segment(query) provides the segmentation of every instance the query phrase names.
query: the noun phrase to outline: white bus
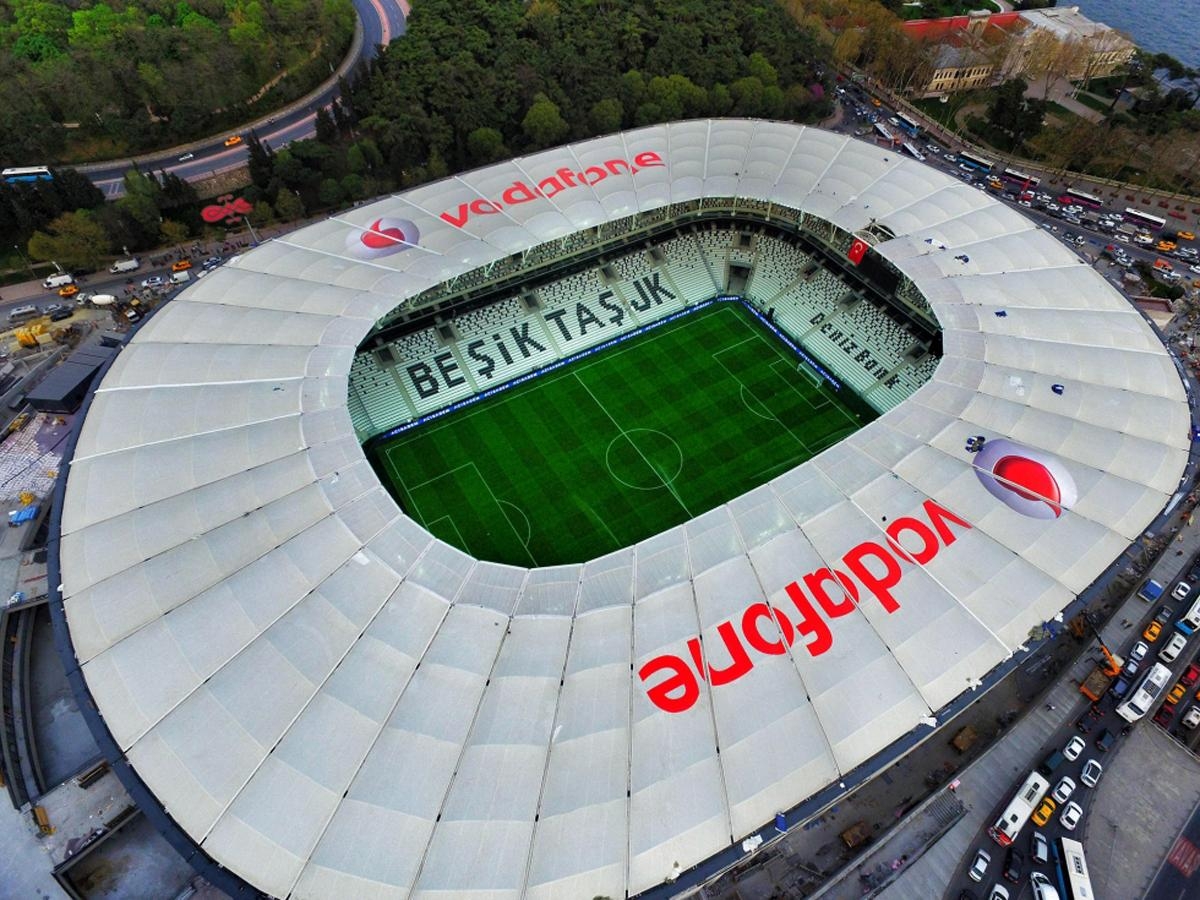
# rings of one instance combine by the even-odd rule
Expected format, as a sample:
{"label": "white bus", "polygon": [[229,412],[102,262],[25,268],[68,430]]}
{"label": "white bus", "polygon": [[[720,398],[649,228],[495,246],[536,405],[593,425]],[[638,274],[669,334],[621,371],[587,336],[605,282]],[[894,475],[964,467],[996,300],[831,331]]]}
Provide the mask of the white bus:
{"label": "white bus", "polygon": [[1063,882],[1066,888],[1066,896],[1063,900],[1095,900],[1095,894],[1093,893],[1083,847],[1079,841],[1064,837],[1060,841]]}
{"label": "white bus", "polygon": [[1036,772],[1030,774],[1002,814],[988,830],[989,835],[1001,846],[1010,846],[1045,795],[1049,787],[1049,782]]}
{"label": "white bus", "polygon": [[1134,722],[1145,716],[1171,679],[1172,673],[1168,667],[1160,663],[1155,663],[1139,684],[1137,688],[1127,700],[1116,707],[1116,712],[1129,722]]}
{"label": "white bus", "polygon": [[925,159],[925,155],[919,151],[919,150],[910,140],[903,143],[903,149],[916,159],[922,161]]}

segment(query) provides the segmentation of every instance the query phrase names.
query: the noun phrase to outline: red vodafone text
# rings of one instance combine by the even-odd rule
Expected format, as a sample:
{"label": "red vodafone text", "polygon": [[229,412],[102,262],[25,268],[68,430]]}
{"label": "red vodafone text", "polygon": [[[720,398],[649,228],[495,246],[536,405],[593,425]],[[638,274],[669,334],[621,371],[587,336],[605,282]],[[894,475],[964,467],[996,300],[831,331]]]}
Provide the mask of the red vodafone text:
{"label": "red vodafone text", "polygon": [[834,638],[825,617],[836,618],[852,613],[860,602],[873,597],[889,615],[901,608],[892,591],[903,578],[906,564],[925,565],[958,538],[953,528],[970,529],[969,523],[930,499],[922,505],[927,521],[910,515],[895,520],[886,528],[886,542],[863,541],[844,554],[839,569],[819,568],[786,585],[784,591],[790,605],[783,609],[760,601],[749,605],[741,614],[716,626],[718,641],[707,655],[699,635],[687,639],[687,657],[666,653],[648,660],[638,671],[651,703],[667,713],[688,711],[699,699],[701,682],[718,687],[741,678],[755,668],[754,653],[770,656],[785,655],[799,637],[809,655],[816,657],[830,650]]}
{"label": "red vodafone text", "polygon": [[522,180],[515,181],[503,191],[499,199],[491,200],[482,198],[459,204],[456,210],[446,210],[439,217],[455,227],[463,228],[473,215],[489,215],[498,213],[506,206],[512,206],[543,198],[548,199],[567,189],[594,185],[610,176],[624,172],[632,175],[645,168],[666,166],[659,154],[652,151],[637,153],[632,162],[622,159],[613,159],[576,171],[564,167],[532,186]]}

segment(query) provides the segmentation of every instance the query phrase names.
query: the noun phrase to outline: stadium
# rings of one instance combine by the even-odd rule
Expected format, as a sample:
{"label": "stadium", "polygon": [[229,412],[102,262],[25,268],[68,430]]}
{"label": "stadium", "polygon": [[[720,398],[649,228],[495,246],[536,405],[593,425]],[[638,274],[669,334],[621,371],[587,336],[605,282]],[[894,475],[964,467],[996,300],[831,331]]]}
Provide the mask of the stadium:
{"label": "stadium", "polygon": [[1030,629],[1062,612],[1158,518],[1180,485],[1190,441],[1189,399],[1174,363],[1143,316],[1074,253],[990,196],[889,150],[805,126],[717,119],[641,128],[496,164],[356,208],[253,250],[188,289],[140,327],[89,398],[64,480],[52,568],[60,646],[82,709],[129,791],[178,850],[227,893],[279,897],[620,897],[644,893],[731,854],[784,813],[789,823],[888,765],[1023,651]]}

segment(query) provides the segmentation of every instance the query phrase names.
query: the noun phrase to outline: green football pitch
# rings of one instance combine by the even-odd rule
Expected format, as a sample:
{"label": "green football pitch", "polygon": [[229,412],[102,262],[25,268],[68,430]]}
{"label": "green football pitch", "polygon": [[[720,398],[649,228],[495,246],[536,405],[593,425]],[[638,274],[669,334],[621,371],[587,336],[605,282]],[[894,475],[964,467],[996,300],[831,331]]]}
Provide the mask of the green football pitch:
{"label": "green football pitch", "polygon": [[875,416],[856,397],[843,398],[799,365],[795,354],[738,303],[720,302],[372,447],[372,460],[404,510],[437,536],[479,558],[510,564],[541,566],[585,561],[631,544],[693,518],[761,484],[846,437]]}

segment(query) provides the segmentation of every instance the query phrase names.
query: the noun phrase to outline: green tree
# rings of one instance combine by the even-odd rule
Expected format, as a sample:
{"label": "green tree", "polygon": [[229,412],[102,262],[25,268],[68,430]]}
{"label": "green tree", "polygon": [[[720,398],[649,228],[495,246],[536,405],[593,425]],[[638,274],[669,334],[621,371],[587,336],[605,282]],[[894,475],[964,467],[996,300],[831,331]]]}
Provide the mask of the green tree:
{"label": "green tree", "polygon": [[266,190],[270,183],[274,173],[274,154],[270,147],[260,140],[256,132],[252,129],[246,139],[249,172],[252,183],[261,189]]}
{"label": "green tree", "polygon": [[529,142],[536,148],[551,146],[561,141],[569,133],[570,126],[562,117],[559,107],[543,94],[538,94],[521,123],[522,130]]}
{"label": "green tree", "polygon": [[1025,97],[1028,85],[1024,79],[1018,77],[1004,82],[994,91],[987,109],[987,118],[991,125],[1008,136],[1013,147],[1019,147],[1036,136],[1042,128],[1047,105],[1046,101]]}
{"label": "green tree", "polygon": [[189,231],[186,225],[170,219],[164,219],[160,225],[160,234],[162,242],[170,246],[178,245],[183,243],[189,238]]}
{"label": "green tree", "polygon": [[339,138],[339,129],[329,111],[324,107],[318,107],[315,118],[315,125],[316,141],[325,144],[334,144]]}
{"label": "green tree", "polygon": [[621,102],[613,98],[605,98],[596,102],[592,107],[589,113],[589,122],[593,134],[607,134],[619,131],[622,125],[623,109]]}
{"label": "green tree", "polygon": [[306,212],[305,207],[299,195],[289,189],[282,189],[278,192],[275,202],[275,210],[282,221],[289,222],[303,218]]}
{"label": "green tree", "polygon": [[467,137],[467,148],[469,159],[473,165],[482,165],[506,158],[511,154],[504,143],[503,135],[496,129],[484,126],[474,129]]}
{"label": "green tree", "polygon": [[108,235],[105,230],[93,217],[89,211],[83,210],[62,214],[53,220],[45,231],[36,231],[28,242],[28,253],[33,259],[43,261],[55,261],[66,269],[78,271],[92,271],[99,268],[102,259],[109,253],[110,247]]}
{"label": "green tree", "polygon": [[318,197],[321,204],[327,207],[333,207],[339,205],[344,199],[341,185],[337,179],[329,178],[321,180],[318,191]]}

